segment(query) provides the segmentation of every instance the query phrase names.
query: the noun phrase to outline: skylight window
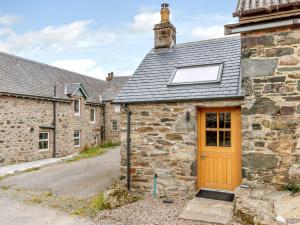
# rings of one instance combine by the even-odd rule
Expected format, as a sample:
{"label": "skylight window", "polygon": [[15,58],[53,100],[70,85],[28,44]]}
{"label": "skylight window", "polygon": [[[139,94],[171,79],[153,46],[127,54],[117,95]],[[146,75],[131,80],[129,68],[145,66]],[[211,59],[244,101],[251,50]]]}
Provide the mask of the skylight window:
{"label": "skylight window", "polygon": [[222,69],[222,64],[215,64],[213,65],[197,66],[189,67],[185,67],[177,68],[174,74],[169,83],[171,85],[189,84],[200,83],[207,83],[216,82],[220,81]]}

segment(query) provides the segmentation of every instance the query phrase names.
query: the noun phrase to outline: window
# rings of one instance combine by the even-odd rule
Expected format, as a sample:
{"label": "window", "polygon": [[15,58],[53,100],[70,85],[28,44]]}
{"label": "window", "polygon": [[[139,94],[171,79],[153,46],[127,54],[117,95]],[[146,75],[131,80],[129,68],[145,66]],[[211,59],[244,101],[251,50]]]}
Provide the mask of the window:
{"label": "window", "polygon": [[39,132],[39,150],[49,150],[49,132]]}
{"label": "window", "polygon": [[218,113],[214,112],[208,113],[206,113],[206,146],[225,147],[230,147],[231,145],[231,113],[229,112],[222,112]]}
{"label": "window", "polygon": [[92,108],[90,112],[90,121],[93,123],[95,123],[95,110],[96,112],[95,108]]}
{"label": "window", "polygon": [[174,74],[169,83],[171,85],[189,84],[198,83],[208,83],[221,81],[220,80],[222,69],[222,64],[215,64],[213,65],[187,67],[177,68]]}
{"label": "window", "polygon": [[80,131],[78,130],[76,131],[74,131],[74,146],[76,147],[80,147]]}
{"label": "window", "polygon": [[74,102],[74,114],[76,115],[80,115],[80,99],[76,99]]}
{"label": "window", "polygon": [[118,129],[118,124],[116,120],[115,120],[113,121],[112,122],[112,131],[117,131]]}

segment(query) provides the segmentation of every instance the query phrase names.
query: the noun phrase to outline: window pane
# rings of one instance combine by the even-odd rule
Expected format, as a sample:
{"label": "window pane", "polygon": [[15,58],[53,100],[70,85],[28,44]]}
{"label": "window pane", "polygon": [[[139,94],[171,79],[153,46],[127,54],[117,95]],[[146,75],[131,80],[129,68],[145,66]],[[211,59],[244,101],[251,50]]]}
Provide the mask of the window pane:
{"label": "window pane", "polygon": [[79,137],[79,131],[75,131],[74,133],[74,137]]}
{"label": "window pane", "polygon": [[48,141],[40,141],[39,144],[39,149],[41,150],[48,149]]}
{"label": "window pane", "polygon": [[74,110],[77,114],[79,111],[79,100],[75,100],[74,103]]}
{"label": "window pane", "polygon": [[220,131],[219,134],[219,146],[226,147],[231,147],[231,132],[229,131]]}
{"label": "window pane", "polygon": [[206,66],[202,66],[185,68],[178,68],[175,73],[172,83],[184,83],[203,82],[209,82],[218,81],[218,80],[220,65],[210,65]]}
{"label": "window pane", "polygon": [[95,121],[95,110],[93,109],[91,109],[90,119],[91,121]]}
{"label": "window pane", "polygon": [[230,128],[231,126],[230,127],[231,123],[231,113],[227,112],[223,113],[220,113],[219,116],[219,128]]}
{"label": "window pane", "polygon": [[74,139],[74,144],[75,146],[79,146],[79,139]]}
{"label": "window pane", "polygon": [[215,113],[206,113],[206,128],[217,128],[217,114]]}
{"label": "window pane", "polygon": [[206,146],[217,146],[217,131],[206,131]]}
{"label": "window pane", "polygon": [[39,135],[39,140],[48,140],[48,133],[46,133],[40,132]]}

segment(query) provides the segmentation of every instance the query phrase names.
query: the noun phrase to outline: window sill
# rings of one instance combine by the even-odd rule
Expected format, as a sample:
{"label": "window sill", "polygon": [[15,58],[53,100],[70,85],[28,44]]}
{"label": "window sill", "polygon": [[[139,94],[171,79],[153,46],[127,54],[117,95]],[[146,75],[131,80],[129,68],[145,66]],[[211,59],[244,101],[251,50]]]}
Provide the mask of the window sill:
{"label": "window sill", "polygon": [[39,149],[38,152],[42,152],[40,153],[44,152],[48,152],[50,150],[48,149]]}

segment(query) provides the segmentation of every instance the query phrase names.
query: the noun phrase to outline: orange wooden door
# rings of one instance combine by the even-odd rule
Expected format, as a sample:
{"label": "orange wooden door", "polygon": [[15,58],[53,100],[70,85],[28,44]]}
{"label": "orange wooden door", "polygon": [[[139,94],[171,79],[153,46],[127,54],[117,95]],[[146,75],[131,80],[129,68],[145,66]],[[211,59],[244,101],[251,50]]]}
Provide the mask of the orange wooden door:
{"label": "orange wooden door", "polygon": [[209,189],[228,190],[233,191],[241,182],[241,113],[239,108],[206,108],[204,109],[200,109],[198,113],[198,180],[197,185],[199,189],[205,188]]}

